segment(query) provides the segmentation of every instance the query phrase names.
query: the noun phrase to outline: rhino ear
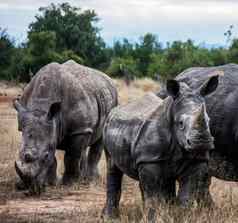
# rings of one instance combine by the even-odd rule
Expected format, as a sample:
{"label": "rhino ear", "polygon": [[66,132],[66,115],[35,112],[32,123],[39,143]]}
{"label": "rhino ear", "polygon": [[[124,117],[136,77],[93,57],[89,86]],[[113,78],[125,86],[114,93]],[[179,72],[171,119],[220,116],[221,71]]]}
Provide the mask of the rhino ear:
{"label": "rhino ear", "polygon": [[23,106],[19,101],[18,97],[17,99],[14,99],[13,102],[13,106],[16,110],[17,112],[18,128],[19,131],[22,131],[22,129],[25,116],[26,118],[27,109],[24,107]]}
{"label": "rhino ear", "polygon": [[13,105],[16,110],[18,113],[22,113],[26,111],[26,110],[21,104],[19,101],[18,97],[17,99],[14,99],[13,101]]}
{"label": "rhino ear", "polygon": [[180,88],[178,81],[174,80],[168,80],[167,83],[167,91],[169,95],[175,99],[179,94]]}
{"label": "rhino ear", "polygon": [[204,97],[205,96],[210,94],[215,91],[219,83],[219,75],[215,75],[217,76],[213,76],[202,85],[199,90],[201,95]]}
{"label": "rhino ear", "polygon": [[61,106],[61,102],[54,102],[56,103],[52,103],[50,107],[49,111],[47,115],[47,119],[50,121],[60,112]]}

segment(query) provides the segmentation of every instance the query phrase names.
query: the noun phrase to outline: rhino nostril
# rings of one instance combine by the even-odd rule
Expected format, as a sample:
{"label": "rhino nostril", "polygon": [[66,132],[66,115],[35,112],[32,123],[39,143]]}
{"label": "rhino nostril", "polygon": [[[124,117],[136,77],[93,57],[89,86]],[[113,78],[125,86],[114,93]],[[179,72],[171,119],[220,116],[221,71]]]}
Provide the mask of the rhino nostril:
{"label": "rhino nostril", "polygon": [[47,161],[49,157],[49,153],[47,153],[49,152],[45,153],[44,157],[44,161]]}
{"label": "rhino nostril", "polygon": [[35,161],[34,160],[31,154],[30,153],[26,153],[24,157],[25,162],[28,163]]}
{"label": "rhino nostril", "polygon": [[188,138],[187,140],[187,144],[190,146],[191,146],[191,142]]}

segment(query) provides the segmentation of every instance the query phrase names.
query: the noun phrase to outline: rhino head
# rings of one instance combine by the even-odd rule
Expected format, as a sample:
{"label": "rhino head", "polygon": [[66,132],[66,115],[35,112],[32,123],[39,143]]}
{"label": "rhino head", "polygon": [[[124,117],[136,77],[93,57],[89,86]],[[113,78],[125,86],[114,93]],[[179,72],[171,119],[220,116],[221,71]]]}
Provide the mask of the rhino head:
{"label": "rhino head", "polygon": [[213,76],[200,87],[199,89],[193,90],[186,84],[182,82],[178,82],[175,80],[169,80],[167,83],[167,91],[169,95],[173,98],[173,102],[171,106],[171,117],[173,125],[173,132],[175,137],[178,144],[188,152],[194,152],[198,154],[202,151],[206,151],[210,150],[214,148],[214,139],[211,134],[209,126],[209,118],[206,109],[204,97],[210,94],[215,91],[218,85],[218,76]]}
{"label": "rhino head", "polygon": [[49,170],[55,162],[55,153],[58,134],[57,129],[57,117],[60,111],[60,103],[58,102],[51,104],[49,108],[48,112],[43,112],[38,110],[31,111],[27,109],[16,99],[13,104],[18,113],[18,127],[22,134],[22,145],[19,152],[19,157],[15,164],[15,168],[17,173],[25,185],[25,186],[29,188],[32,194],[40,193],[40,192],[44,187],[47,181],[47,175]]}

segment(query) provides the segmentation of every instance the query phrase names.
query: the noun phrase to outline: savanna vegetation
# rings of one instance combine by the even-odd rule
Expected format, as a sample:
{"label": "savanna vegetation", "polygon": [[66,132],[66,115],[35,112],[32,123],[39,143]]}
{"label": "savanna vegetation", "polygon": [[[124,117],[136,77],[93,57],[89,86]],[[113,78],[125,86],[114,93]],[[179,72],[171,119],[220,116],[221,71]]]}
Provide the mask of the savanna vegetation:
{"label": "savanna vegetation", "polygon": [[27,36],[27,40],[23,43],[17,45],[4,27],[0,28],[0,79],[23,81],[28,81],[40,67],[52,61],[61,62],[72,59],[82,64],[99,69],[107,73],[113,77],[121,77],[125,72],[131,77],[149,77],[155,79],[159,78],[163,80],[174,76],[186,68],[194,66],[211,66],[220,65],[228,63],[238,63],[238,38],[234,38],[232,34],[232,25],[224,34],[224,41],[227,40],[227,47],[213,48],[209,49],[203,46],[194,44],[193,40],[171,42],[164,46],[160,43],[159,36],[149,33],[141,36],[137,42],[131,42],[125,38],[120,41],[115,41],[112,46],[108,46],[100,35],[100,29],[97,25],[99,18],[94,10],[82,10],[67,3],[57,4],[52,4],[47,7],[40,8],[38,14],[35,16],[36,20],[29,25],[29,30]]}

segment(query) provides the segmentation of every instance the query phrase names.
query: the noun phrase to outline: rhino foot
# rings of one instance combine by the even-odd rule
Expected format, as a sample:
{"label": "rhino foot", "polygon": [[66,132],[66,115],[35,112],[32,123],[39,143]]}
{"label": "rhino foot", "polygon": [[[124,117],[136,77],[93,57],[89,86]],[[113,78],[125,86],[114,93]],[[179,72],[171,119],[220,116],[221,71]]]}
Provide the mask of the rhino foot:
{"label": "rhino foot", "polygon": [[104,207],[101,214],[101,218],[102,218],[104,222],[118,222],[116,221],[120,222],[120,217],[119,210],[116,208]]}
{"label": "rhino foot", "polygon": [[96,182],[100,179],[100,175],[98,170],[97,168],[92,170],[87,171],[87,173],[84,178],[86,182],[90,183],[92,182]]}
{"label": "rhino foot", "polygon": [[47,186],[56,186],[58,181],[57,177],[53,179],[49,179],[47,183]]}
{"label": "rhino foot", "polygon": [[22,180],[18,179],[17,180],[15,184],[15,189],[18,191],[28,190],[29,188],[30,187],[26,185]]}
{"label": "rhino foot", "polygon": [[49,169],[47,175],[47,185],[51,186],[55,186],[57,183],[57,161],[55,157],[54,162],[50,168]]}
{"label": "rhino foot", "polygon": [[62,185],[69,186],[76,182],[81,182],[82,180],[82,178],[78,176],[73,176],[63,175],[63,177],[59,180],[59,184]]}

